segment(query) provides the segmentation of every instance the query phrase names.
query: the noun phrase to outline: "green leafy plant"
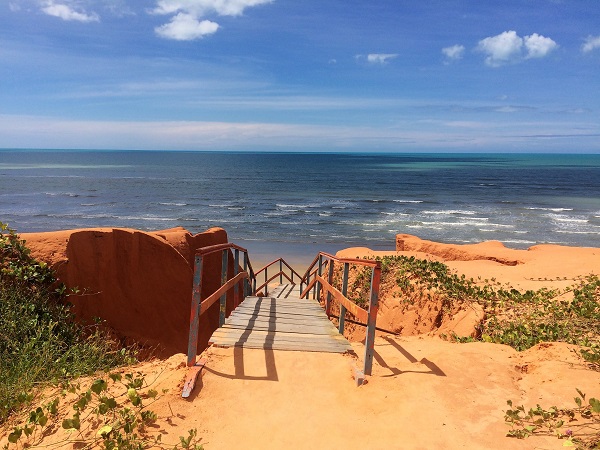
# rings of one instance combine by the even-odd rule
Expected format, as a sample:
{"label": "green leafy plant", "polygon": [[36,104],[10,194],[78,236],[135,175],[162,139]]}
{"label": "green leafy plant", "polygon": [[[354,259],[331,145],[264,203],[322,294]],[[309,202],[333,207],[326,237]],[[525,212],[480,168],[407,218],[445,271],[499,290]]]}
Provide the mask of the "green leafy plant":
{"label": "green leafy plant", "polygon": [[[453,273],[448,266],[440,262],[404,256],[387,256],[375,259],[382,261],[382,295],[393,287],[398,288],[401,302],[408,303],[424,300],[435,300],[441,303],[440,314],[436,322],[440,324],[444,316],[462,304],[477,303],[483,307],[486,318],[478,330],[477,340],[509,345],[518,350],[524,350],[542,342],[558,341],[581,345],[590,348],[581,352],[582,357],[596,368],[600,359],[600,279],[597,275],[579,276],[573,285],[563,290],[555,290],[544,288],[522,292],[508,285],[502,285],[496,280],[477,280]],[[355,273],[350,290],[351,297],[366,298],[365,291],[368,287],[367,271]],[[572,299],[564,300],[566,293],[571,293]],[[462,342],[471,340],[458,339]]]}
{"label": "green leafy plant", "polygon": [[553,435],[565,440],[565,446],[575,446],[581,449],[595,449],[600,448],[600,400],[591,397],[586,404],[586,395],[577,388],[578,396],[574,398],[577,407],[565,408],[560,409],[554,406],[544,410],[539,404],[534,408],[527,409],[523,406],[514,406],[511,400],[507,401],[509,408],[505,413],[505,421],[511,428],[506,436],[523,439],[536,435]]}
{"label": "green leafy plant", "polygon": [[[431,300],[440,301],[442,305],[441,316],[463,303],[477,303],[483,307],[487,319],[479,327],[476,338],[462,338],[452,334],[448,337],[457,342],[469,342],[476,340],[509,345],[518,350],[525,350],[541,342],[561,341],[582,346],[578,353],[591,369],[600,370],[600,278],[593,274],[577,277],[572,285],[562,290],[546,289],[520,291],[508,285],[503,285],[495,280],[469,279],[451,272],[448,266],[440,262],[402,256],[382,257],[382,286],[384,290],[394,288],[399,290],[401,302],[412,303],[419,300]],[[575,398],[576,407],[559,409],[555,406],[545,409],[539,405],[528,409],[522,406],[514,407],[512,401],[508,401],[509,408],[505,413],[505,420],[511,427],[508,436],[522,439],[536,434],[555,435],[565,440],[565,446],[575,446],[582,449],[600,449],[600,400],[593,398],[586,401],[586,395],[577,389],[579,396]],[[357,277],[359,284],[364,281]]]}
{"label": "green leafy plant", "polygon": [[[54,449],[70,444],[85,448],[101,446],[106,450],[140,450],[148,448],[192,449],[199,450],[203,448],[197,435],[197,429],[189,430],[188,435],[179,437],[179,442],[170,444],[162,442],[162,434],[158,431],[153,431],[148,428],[158,420],[157,414],[148,408],[168,391],[164,389],[161,395],[147,383],[142,373],[110,373],[108,377],[96,379],[85,391],[78,385],[67,383],[61,394],[57,394],[47,403],[32,410],[23,422],[15,426],[9,434],[5,450],[28,448],[41,444],[45,430],[60,427],[70,433],[67,438],[48,445]],[[60,399],[67,404],[61,408]],[[68,415],[69,404],[73,414]],[[114,393],[115,388],[121,392]],[[70,393],[71,399],[67,400]]]}
{"label": "green leafy plant", "polygon": [[35,396],[33,388],[49,382],[54,383],[64,379],[128,364],[134,361],[132,352],[122,348],[105,332],[97,325],[85,327],[76,323],[68,302],[69,291],[57,278],[53,270],[46,264],[35,259],[25,244],[14,231],[0,222],[0,425],[4,422],[10,414],[32,401]]}

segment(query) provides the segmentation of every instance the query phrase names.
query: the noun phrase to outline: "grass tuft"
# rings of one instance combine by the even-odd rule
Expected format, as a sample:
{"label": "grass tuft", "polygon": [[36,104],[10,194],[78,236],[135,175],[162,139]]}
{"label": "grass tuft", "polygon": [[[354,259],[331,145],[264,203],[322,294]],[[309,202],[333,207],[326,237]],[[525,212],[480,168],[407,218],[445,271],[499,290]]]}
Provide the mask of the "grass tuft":
{"label": "grass tuft", "polygon": [[44,263],[36,260],[16,233],[5,224],[0,224],[0,424],[6,421],[10,414],[32,400],[36,387],[43,385],[131,363],[135,360],[130,351],[120,348],[99,326],[85,327],[75,322],[68,300],[68,292],[65,286],[59,283],[53,270]]}

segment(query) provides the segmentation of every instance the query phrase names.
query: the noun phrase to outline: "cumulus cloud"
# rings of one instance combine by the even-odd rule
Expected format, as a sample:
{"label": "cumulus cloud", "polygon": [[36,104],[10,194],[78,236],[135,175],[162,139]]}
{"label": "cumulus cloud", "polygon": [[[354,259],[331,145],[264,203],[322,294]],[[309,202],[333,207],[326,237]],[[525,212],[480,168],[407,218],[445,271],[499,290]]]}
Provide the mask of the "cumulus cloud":
{"label": "cumulus cloud", "polygon": [[600,48],[600,36],[591,36],[591,35],[586,38],[584,43],[581,48],[582,52],[587,53],[599,48]]}
{"label": "cumulus cloud", "polygon": [[94,12],[90,13],[77,9],[69,4],[65,3],[58,3],[53,0],[48,0],[43,3],[42,10],[47,15],[59,18],[66,21],[91,22],[98,22],[100,19],[98,15]]}
{"label": "cumulus cloud", "polygon": [[246,8],[270,3],[274,0],[157,0],[155,8],[150,11],[151,14],[160,15],[174,15],[169,23],[155,28],[157,35],[163,38],[181,40],[192,40],[201,38],[218,30],[219,26],[216,22],[201,19],[209,14],[216,14],[222,16],[240,16]]}
{"label": "cumulus cloud", "polygon": [[526,53],[525,58],[540,58],[544,57],[559,46],[550,38],[545,37],[535,33],[528,36],[523,37],[524,48]]}
{"label": "cumulus cloud", "polygon": [[495,36],[486,38],[478,42],[477,49],[487,55],[485,59],[486,63],[491,66],[498,66],[517,58],[521,53],[523,44],[522,39],[517,35],[515,31],[507,31]]}
{"label": "cumulus cloud", "polygon": [[[395,58],[399,55],[397,54],[389,54],[375,53],[371,53],[373,54],[368,54],[366,57],[367,62],[371,63],[372,64],[385,64],[390,60]],[[362,56],[360,55],[357,57],[359,58]]]}
{"label": "cumulus cloud", "polygon": [[523,37],[518,36],[516,31],[507,31],[495,36],[485,38],[478,43],[477,50],[485,54],[485,60],[486,64],[493,67],[497,67],[505,64],[518,62],[525,59],[540,58],[547,56],[553,50],[559,46],[550,38],[545,37],[536,33]]}
{"label": "cumulus cloud", "polygon": [[152,11],[156,14],[173,14],[180,11],[184,11],[199,17],[212,13],[228,16],[237,16],[242,14],[247,7],[257,6],[263,4],[270,3],[274,0],[158,0],[156,8]]}
{"label": "cumulus cloud", "polygon": [[460,60],[464,56],[465,48],[463,45],[457,45],[459,44],[444,48],[443,47],[442,52],[447,59],[449,61],[453,61]]}
{"label": "cumulus cloud", "polygon": [[216,32],[220,26],[217,23],[207,20],[200,21],[190,14],[179,13],[168,23],[160,26],[155,29],[157,35],[164,38],[185,41],[197,39]]}

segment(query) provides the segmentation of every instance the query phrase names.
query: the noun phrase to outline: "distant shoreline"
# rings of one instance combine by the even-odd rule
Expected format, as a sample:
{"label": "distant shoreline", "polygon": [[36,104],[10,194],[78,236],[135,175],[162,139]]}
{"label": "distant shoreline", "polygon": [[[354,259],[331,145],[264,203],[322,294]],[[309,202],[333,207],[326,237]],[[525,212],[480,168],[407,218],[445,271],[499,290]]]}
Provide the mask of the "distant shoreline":
{"label": "distant shoreline", "polygon": [[231,154],[256,154],[321,155],[336,155],[375,156],[379,155],[388,156],[392,155],[405,156],[417,155],[422,156],[438,155],[447,157],[453,155],[483,156],[490,155],[559,156],[595,156],[600,158],[600,153],[594,150],[569,152],[565,151],[547,152],[517,151],[496,150],[482,151],[406,151],[396,150],[384,151],[316,150],[310,151],[266,149],[236,150],[228,150],[224,149],[212,150],[186,149],[126,149],[116,148],[112,149],[82,148],[0,148],[0,152],[37,152],[46,153],[50,152],[65,153],[115,152],[132,153],[155,153],[159,152],[170,153]]}

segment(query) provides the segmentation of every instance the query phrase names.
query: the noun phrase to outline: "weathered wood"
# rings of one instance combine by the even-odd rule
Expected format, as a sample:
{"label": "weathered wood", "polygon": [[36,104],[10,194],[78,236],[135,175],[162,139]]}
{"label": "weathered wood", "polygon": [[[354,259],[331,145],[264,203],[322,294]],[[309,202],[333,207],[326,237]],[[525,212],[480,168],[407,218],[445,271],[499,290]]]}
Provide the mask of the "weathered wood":
{"label": "weathered wood", "polygon": [[343,353],[351,350],[350,343],[338,334],[337,337],[326,335],[316,335],[289,333],[279,333],[257,330],[253,330],[250,332],[243,330],[222,330],[221,332],[215,332],[209,342],[214,345],[219,346],[232,346],[248,348],[270,348],[280,350],[306,350],[339,353]]}
{"label": "weathered wood", "polygon": [[379,287],[381,274],[381,270],[379,266],[373,268],[371,280],[370,302],[367,326],[367,331],[365,339],[365,352],[364,373],[367,375],[371,375],[372,369],[372,362],[374,355],[374,345],[376,322],[378,310],[379,294]]}
{"label": "weathered wood", "polygon": [[[283,272],[279,272],[267,279],[263,284],[259,285],[256,289],[256,291],[259,291],[264,288],[267,288],[269,283],[278,277],[280,277],[285,276],[288,281],[292,282],[292,280],[289,275]],[[265,272],[265,277],[267,276],[267,272]]]}
{"label": "weathered wood", "polygon": [[297,297],[300,295],[294,295],[294,292],[298,292],[300,288],[294,284],[281,284],[273,289],[270,294],[270,297],[275,297],[279,299],[284,299],[288,297],[293,296]]}
{"label": "weathered wood", "polygon": [[310,333],[326,335],[335,335],[335,330],[333,330],[324,323],[315,324],[297,323],[282,323],[278,321],[270,321],[254,322],[250,325],[244,321],[243,323],[239,322],[227,323],[220,328],[227,329],[256,330],[292,333]]}
{"label": "weathered wood", "polygon": [[195,386],[197,379],[201,373],[202,370],[206,364],[206,359],[202,359],[197,363],[190,367],[189,367],[184,384],[182,391],[182,398],[188,398],[193,390]]}
{"label": "weathered wood", "polygon": [[301,293],[300,297],[303,298],[308,295],[308,294],[317,281],[317,280],[315,277],[304,289]]}
{"label": "weathered wood", "polygon": [[298,289],[293,289],[287,298],[259,297],[249,297],[244,300],[237,309],[233,311],[223,326],[215,331],[209,341],[213,345],[223,347],[238,347],[263,349],[305,351],[316,351],[342,353],[353,350],[350,345],[327,318],[318,302],[311,300],[304,300],[297,297]]}
{"label": "weathered wood", "polygon": [[202,263],[202,256],[195,256],[192,297],[190,317],[190,325],[188,343],[187,366],[190,367],[196,363],[199,327],[199,319],[201,308],[201,285]]}
{"label": "weathered wood", "polygon": [[359,319],[358,320],[366,322],[368,317],[368,312],[351,301],[344,296],[340,291],[330,284],[323,278],[317,275],[317,280],[323,285],[324,289],[331,293],[333,298],[346,308],[348,312],[349,312]]}
{"label": "weathered wood", "polygon": [[220,288],[204,300],[201,304],[201,309],[200,314],[204,313],[208,308],[218,300],[219,300],[222,294],[235,285],[236,283],[245,278],[248,278],[248,272],[240,272],[240,273],[220,287]]}

